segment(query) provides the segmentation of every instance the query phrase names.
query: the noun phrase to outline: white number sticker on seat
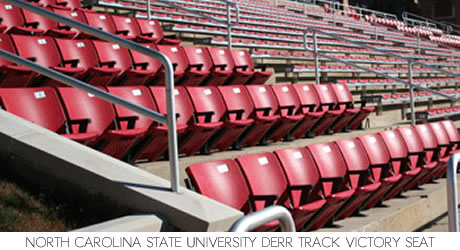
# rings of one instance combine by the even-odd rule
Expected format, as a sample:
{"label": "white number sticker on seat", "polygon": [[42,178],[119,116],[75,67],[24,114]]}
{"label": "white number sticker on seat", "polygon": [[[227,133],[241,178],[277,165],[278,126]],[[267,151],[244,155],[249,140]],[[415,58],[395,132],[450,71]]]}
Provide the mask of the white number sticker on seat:
{"label": "white number sticker on seat", "polygon": [[85,47],[85,43],[83,42],[77,42],[77,44],[76,44],[78,48],[80,48]]}
{"label": "white number sticker on seat", "polygon": [[412,135],[412,131],[411,130],[407,130],[407,134],[410,135]]}
{"label": "white number sticker on seat", "polygon": [[338,85],[338,89],[340,90],[344,90],[344,87],[342,85]]}
{"label": "white number sticker on seat", "polygon": [[178,49],[175,47],[171,47],[171,52],[175,52],[174,53],[178,52]]}
{"label": "white number sticker on seat", "polygon": [[46,39],[38,39],[37,42],[38,40],[38,44],[43,45],[47,44],[47,43]]}
{"label": "white number sticker on seat", "polygon": [[245,55],[244,51],[240,51],[239,54],[240,56],[244,56]]}
{"label": "white number sticker on seat", "polygon": [[106,16],[105,15],[101,15],[98,17],[102,20],[105,20],[106,18]]}
{"label": "white number sticker on seat", "polygon": [[322,149],[324,153],[330,153],[332,151],[330,147],[331,146],[324,146]]}
{"label": "white number sticker on seat", "polygon": [[133,91],[132,89],[132,94],[135,96],[141,96],[142,95],[142,91],[139,89],[134,89]]}
{"label": "white number sticker on seat", "polygon": [[38,99],[45,98],[46,96],[45,92],[43,91],[37,91],[39,92],[34,92],[35,98]]}
{"label": "white number sticker on seat", "polygon": [[220,173],[224,173],[229,171],[228,166],[225,164],[217,166],[217,171]]}
{"label": "white number sticker on seat", "polygon": [[394,139],[396,137],[394,133],[393,132],[389,132],[388,135],[390,139]]}
{"label": "white number sticker on seat", "polygon": [[112,45],[113,49],[117,50],[121,48],[120,47],[118,44],[114,44]]}
{"label": "white number sticker on seat", "polygon": [[72,12],[69,14],[73,17],[77,17],[78,15],[78,13],[76,12]]}
{"label": "white number sticker on seat", "polygon": [[322,86],[322,89],[325,91],[329,90],[328,89],[328,87],[326,86]]}
{"label": "white number sticker on seat", "polygon": [[176,89],[174,89],[174,94],[175,96],[179,95],[179,91]]}
{"label": "white number sticker on seat", "polygon": [[5,5],[5,9],[7,10],[11,10],[13,8],[12,5]]}
{"label": "white number sticker on seat", "polygon": [[266,91],[265,87],[259,87],[259,92],[263,93],[267,92]]}
{"label": "white number sticker on seat", "polygon": [[92,98],[96,96],[90,93],[88,93],[88,95],[91,99]]}
{"label": "white number sticker on seat", "polygon": [[224,50],[220,50],[218,51],[220,55],[224,55],[225,53],[225,51]]}
{"label": "white number sticker on seat", "polygon": [[202,49],[201,48],[197,48],[196,51],[197,54],[201,54],[202,53]]}
{"label": "white number sticker on seat", "polygon": [[240,88],[233,88],[233,93],[238,94],[241,92]]}
{"label": "white number sticker on seat", "polygon": [[203,91],[205,95],[211,95],[212,94],[212,90],[210,89],[204,89]]}
{"label": "white number sticker on seat", "polygon": [[268,164],[268,160],[267,157],[260,157],[262,158],[258,158],[258,161],[260,165],[264,165]]}
{"label": "white number sticker on seat", "polygon": [[125,21],[127,23],[131,23],[133,21],[129,18],[126,18]]}
{"label": "white number sticker on seat", "polygon": [[303,90],[305,91],[309,91],[309,87],[307,86],[303,86]]}
{"label": "white number sticker on seat", "polygon": [[283,92],[288,92],[289,90],[290,89],[286,86],[282,87],[282,89]]}
{"label": "white number sticker on seat", "polygon": [[376,141],[377,141],[375,137],[371,137],[370,140],[371,143],[376,143]]}
{"label": "white number sticker on seat", "polygon": [[297,151],[293,153],[293,157],[296,159],[300,159],[304,157],[303,156],[301,152]]}
{"label": "white number sticker on seat", "polygon": [[353,142],[348,142],[347,144],[349,148],[355,148],[355,143]]}
{"label": "white number sticker on seat", "polygon": [[149,21],[149,25],[155,25],[155,22],[153,21]]}

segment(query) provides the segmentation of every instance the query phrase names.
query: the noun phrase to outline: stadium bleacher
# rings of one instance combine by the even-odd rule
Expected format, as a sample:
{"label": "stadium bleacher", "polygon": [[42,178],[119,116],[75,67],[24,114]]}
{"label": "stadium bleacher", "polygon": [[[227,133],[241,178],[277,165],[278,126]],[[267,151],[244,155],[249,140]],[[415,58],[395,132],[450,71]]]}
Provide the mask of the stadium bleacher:
{"label": "stadium bleacher", "polygon": [[[460,73],[458,37],[448,36],[437,31],[405,26],[400,22],[372,16],[361,17],[351,9],[347,15],[331,15],[331,9],[316,7],[299,12],[264,1],[238,1],[241,19],[231,27],[231,49],[227,38],[228,26],[164,3],[152,1],[152,19],[146,19],[145,5],[131,2],[100,0],[91,8],[83,8],[79,0],[41,0],[31,2],[56,13],[141,44],[165,54],[170,60],[174,70],[177,132],[181,157],[199,155],[204,161],[189,166],[185,170],[195,191],[248,214],[274,204],[288,207],[299,231],[316,230],[376,206],[405,192],[445,176],[448,158],[459,149],[460,136],[451,118],[460,115],[460,108],[451,100],[428,91],[415,91],[416,120],[421,124],[408,127],[406,117],[395,121],[395,109],[405,113],[410,99],[409,89],[405,84],[321,57],[319,61],[320,84],[315,84],[313,53],[304,49],[304,32],[307,27],[312,27],[455,73]],[[82,91],[66,87],[62,83],[0,58],[0,108],[82,144],[137,166],[168,160],[168,127]],[[104,41],[33,13],[0,1],[0,48],[39,64],[76,78],[136,104],[166,115],[165,71],[160,61],[113,43]],[[404,80],[409,79],[407,61],[323,35],[318,35],[319,52]],[[412,72],[414,83],[456,98],[460,96],[460,79],[436,70],[414,65]],[[207,155],[219,156],[223,151],[247,149],[295,141],[309,137],[313,143],[299,147],[246,154],[233,159],[205,160]],[[227,11],[225,3],[205,0],[173,0],[173,4],[226,21]],[[350,133],[370,126],[382,128],[381,132],[316,144],[313,137],[342,133]],[[256,231],[277,231],[280,224],[273,222],[260,227]],[[404,33],[417,34],[427,39],[420,41]],[[313,43],[313,33],[306,33],[308,43]]]}

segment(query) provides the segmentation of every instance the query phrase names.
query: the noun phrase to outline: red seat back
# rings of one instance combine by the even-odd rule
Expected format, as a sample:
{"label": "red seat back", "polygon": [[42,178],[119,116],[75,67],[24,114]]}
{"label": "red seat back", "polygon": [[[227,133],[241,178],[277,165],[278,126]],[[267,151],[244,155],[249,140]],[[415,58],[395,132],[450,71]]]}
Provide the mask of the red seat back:
{"label": "red seat back", "polygon": [[0,88],[0,105],[9,112],[39,125],[52,131],[64,133],[65,131],[65,114],[61,104],[57,95],[53,88],[49,87],[43,87],[41,88]]}
{"label": "red seat back", "polygon": [[83,13],[89,25],[95,28],[100,29],[109,33],[115,34],[116,32],[115,24],[113,22],[112,18],[110,14],[106,13],[89,12],[85,11],[86,12],[80,12]]}
{"label": "red seat back", "polygon": [[[260,85],[248,85],[246,87],[249,93],[254,104],[254,108],[257,110],[260,109],[269,109],[268,116],[272,116],[278,113],[278,102],[274,93],[273,92],[272,88],[270,86]],[[263,111],[259,112],[260,111],[256,111],[258,114],[258,116],[262,116]]]}
{"label": "red seat back", "polygon": [[200,123],[207,122],[214,122],[221,121],[226,113],[226,108],[221,96],[217,88],[211,86],[209,87],[186,87],[188,93],[191,99],[195,110],[197,114],[202,113],[213,113],[208,121],[205,120],[206,116],[198,116],[197,118]]}
{"label": "red seat back", "polygon": [[320,100],[315,88],[313,84],[294,84],[293,86],[299,98],[301,104],[304,110],[302,111],[305,113],[308,111],[315,111],[319,108],[320,104]]}
{"label": "red seat back", "polygon": [[[130,53],[132,57],[134,64],[145,64],[146,62],[147,66],[144,68],[147,70],[151,70],[157,72],[162,66],[161,62],[148,55],[142,54],[138,52],[133,50],[129,50]],[[155,44],[151,43],[140,43],[143,45],[154,50],[158,50]]]}
{"label": "red seat back", "polygon": [[222,160],[195,164],[188,167],[185,170],[191,181],[196,191],[210,198],[247,213],[250,211],[249,202],[250,192],[244,176],[238,164],[233,159],[225,159],[227,160]]}
{"label": "red seat back", "polygon": [[124,35],[137,37],[141,35],[141,32],[136,20],[134,17],[121,16],[117,16],[113,15],[112,18],[117,33],[120,33]]}
{"label": "red seat back", "polygon": [[[158,110],[151,94],[148,88],[144,86],[123,86],[121,87],[108,87],[108,92],[124,99],[125,100],[138,105],[154,111]],[[118,105],[115,105],[115,109],[118,119],[119,128],[122,129],[145,128],[149,128],[154,121],[148,118],[137,113],[122,107]],[[133,127],[129,127],[129,121],[122,118],[128,118],[131,117],[136,117],[138,118],[135,122]]]}
{"label": "red seat back", "polygon": [[34,62],[47,67],[59,66],[61,63],[61,57],[58,49],[56,44],[52,38],[47,36],[40,36],[42,37],[35,36],[11,35],[13,41],[16,46],[17,52],[21,57],[33,60]]}
{"label": "red seat back", "polygon": [[[175,105],[176,113],[180,115],[177,119],[177,124],[188,124],[193,122],[193,118],[194,112],[193,105],[185,88],[180,86],[176,86],[174,91],[175,99]],[[159,112],[163,114],[167,114],[166,98],[165,91],[165,87],[157,87],[153,86],[149,88],[153,95],[158,108]]]}
{"label": "red seat back", "polygon": [[115,62],[114,68],[119,68],[117,69],[125,70],[130,69],[133,63],[131,56],[128,49],[117,44],[112,43],[103,41],[93,40],[94,47],[98,55],[100,63],[109,62]]}
{"label": "red seat back", "polygon": [[158,45],[158,50],[164,54],[170,59],[172,64],[176,65],[174,70],[177,72],[184,72],[188,69],[189,65],[188,59],[182,46],[178,45]]}
{"label": "red seat back", "polygon": [[[0,49],[16,54],[17,53],[13,43],[9,35],[5,34],[0,34]],[[10,61],[3,58],[0,58],[0,66],[7,65],[11,65],[14,64]]]}
{"label": "red seat back", "polygon": [[280,107],[283,116],[289,115],[293,115],[298,113],[300,106],[300,101],[293,86],[289,84],[290,85],[270,85],[276,97]]}
{"label": "red seat back", "polygon": [[[114,123],[115,121],[115,112],[112,104],[93,95],[75,88],[65,87],[61,87],[57,89],[69,118],[71,121],[76,120],[85,120],[89,119],[88,127],[86,132],[93,132],[102,133],[109,129],[115,129]],[[72,124],[72,131],[79,131],[80,125],[78,124]]]}
{"label": "red seat back", "polygon": [[208,51],[205,47],[192,47],[184,46],[183,48],[186,55],[191,66],[192,65],[201,65],[201,71],[210,71],[212,67],[212,61]]}
{"label": "red seat back", "polygon": [[231,52],[231,51],[225,48],[207,48],[212,60],[214,66],[219,67],[224,67],[225,70],[229,70],[233,71],[235,64],[232,57]]}
{"label": "red seat back", "polygon": [[88,40],[78,40],[62,39],[56,38],[55,40],[58,47],[62,56],[63,61],[67,61],[78,60],[77,67],[80,67],[86,69],[98,66],[98,57],[95,49],[92,43]]}
{"label": "red seat back", "polygon": [[[232,86],[218,86],[218,89],[220,92],[228,111],[234,111],[241,110],[243,111],[241,119],[244,120],[248,119],[253,113],[254,109],[254,105],[248,92],[245,86],[241,85],[234,85]],[[236,114],[235,117],[229,119],[236,120]]]}
{"label": "red seat back", "polygon": [[235,66],[243,68],[244,66],[244,71],[248,71],[250,72],[254,71],[254,65],[251,56],[247,50],[237,50],[233,49],[232,51],[231,49],[231,53]]}

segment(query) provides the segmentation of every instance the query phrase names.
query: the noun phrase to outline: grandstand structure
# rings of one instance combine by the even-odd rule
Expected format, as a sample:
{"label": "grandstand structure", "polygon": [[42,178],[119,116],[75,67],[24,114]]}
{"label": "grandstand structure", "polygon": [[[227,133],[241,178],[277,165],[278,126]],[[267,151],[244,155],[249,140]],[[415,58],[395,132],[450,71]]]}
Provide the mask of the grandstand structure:
{"label": "grandstand structure", "polygon": [[[390,14],[324,1],[288,1],[166,0],[148,1],[126,0],[101,0],[85,2],[78,0],[40,0],[36,1],[2,0],[0,6],[0,160],[28,181],[69,190],[69,197],[75,191],[89,195],[100,194],[133,213],[124,217],[79,229],[83,231],[227,231],[238,218],[273,205],[288,207],[298,231],[414,231],[424,227],[446,212],[445,181],[448,160],[458,149],[460,135],[457,128],[460,111],[460,38],[441,29],[405,23]],[[281,226],[276,221],[260,226],[256,231],[276,231]]]}

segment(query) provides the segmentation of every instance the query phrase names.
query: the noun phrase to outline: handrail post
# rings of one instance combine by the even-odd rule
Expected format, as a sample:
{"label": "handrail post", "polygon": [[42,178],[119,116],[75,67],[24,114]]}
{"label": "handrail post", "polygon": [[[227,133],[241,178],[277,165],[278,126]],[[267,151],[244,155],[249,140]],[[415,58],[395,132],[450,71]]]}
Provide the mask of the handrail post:
{"label": "handrail post", "polygon": [[147,19],[150,20],[151,18],[151,0],[147,0]]}
{"label": "handrail post", "polygon": [[228,49],[232,50],[232,33],[231,16],[231,7],[229,3],[227,3],[227,33],[228,45]]}
{"label": "handrail post", "polygon": [[377,25],[378,27],[377,22],[377,17],[376,15],[373,21],[374,22],[375,36],[375,40],[378,40],[378,32]]}
{"label": "handrail post", "polygon": [[421,54],[421,50],[420,45],[421,41],[420,40],[420,31],[417,27],[417,50],[419,55]]}
{"label": "handrail post", "polygon": [[280,224],[280,228],[282,232],[294,232],[296,231],[294,222],[291,214],[285,207],[278,205],[274,205],[264,209],[245,216],[236,221],[232,226],[229,231],[232,232],[247,232],[257,228],[265,224],[274,220],[278,220]]}
{"label": "handrail post", "polygon": [[450,232],[459,232],[458,204],[457,176],[457,170],[458,164],[460,160],[460,153],[454,153],[450,158],[448,162],[447,177],[448,213],[448,227]]}
{"label": "handrail post", "polygon": [[317,39],[317,35],[316,31],[313,31],[313,37],[314,51],[314,55],[315,73],[315,80],[316,84],[320,84],[319,66],[318,49]]}
{"label": "handrail post", "polygon": [[408,61],[408,74],[410,86],[409,85],[410,91],[410,101],[411,119],[411,125],[416,125],[415,112],[414,93],[413,83],[412,66],[412,62],[410,61]]}

